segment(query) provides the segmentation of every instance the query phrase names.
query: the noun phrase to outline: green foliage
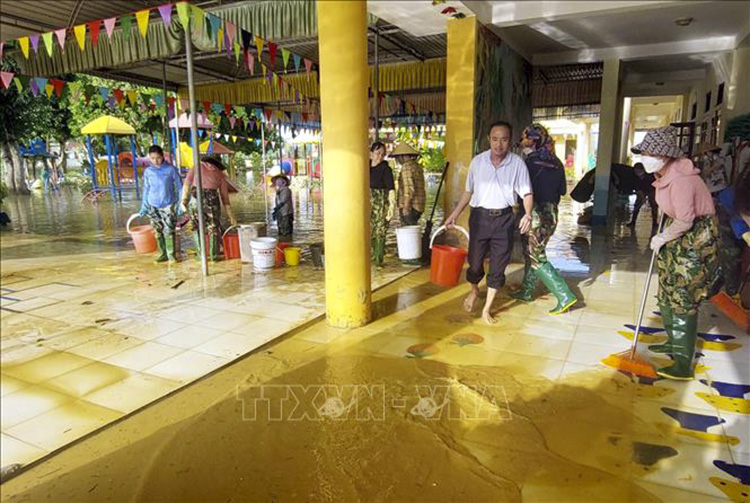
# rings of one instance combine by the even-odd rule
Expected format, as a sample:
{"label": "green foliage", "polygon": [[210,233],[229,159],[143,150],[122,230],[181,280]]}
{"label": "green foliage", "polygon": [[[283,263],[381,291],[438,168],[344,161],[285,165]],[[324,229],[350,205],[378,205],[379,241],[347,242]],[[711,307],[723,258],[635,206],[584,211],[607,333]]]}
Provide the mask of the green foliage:
{"label": "green foliage", "polygon": [[419,164],[424,168],[425,172],[430,173],[442,173],[446,162],[446,159],[442,148],[423,148],[420,152],[420,156],[418,160]]}
{"label": "green foliage", "polygon": [[83,194],[87,193],[93,189],[93,185],[90,176],[86,172],[76,171],[70,171],[64,177],[62,185],[76,188],[78,190]]}

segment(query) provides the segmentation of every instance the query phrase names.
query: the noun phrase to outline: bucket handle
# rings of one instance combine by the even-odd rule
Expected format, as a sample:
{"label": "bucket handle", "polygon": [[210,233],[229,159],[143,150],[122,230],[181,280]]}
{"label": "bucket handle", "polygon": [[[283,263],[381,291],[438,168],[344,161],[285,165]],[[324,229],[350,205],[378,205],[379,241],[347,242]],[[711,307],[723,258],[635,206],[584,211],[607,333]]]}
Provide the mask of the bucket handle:
{"label": "bucket handle", "polygon": [[127,221],[126,226],[126,230],[128,234],[132,234],[130,230],[130,226],[132,221],[140,217],[140,213],[135,213],[131,215]]}
{"label": "bucket handle", "polygon": [[[436,238],[438,234],[447,230],[447,226],[443,225],[439,227],[438,227],[433,234],[430,241],[430,248],[434,247],[433,246],[434,239]],[[462,227],[455,225],[454,224],[453,228],[458,230],[463,233],[466,237],[467,239],[471,239],[469,237],[469,233]]]}
{"label": "bucket handle", "polygon": [[222,235],[223,238],[231,229],[239,227],[239,225],[232,225],[226,229]]}

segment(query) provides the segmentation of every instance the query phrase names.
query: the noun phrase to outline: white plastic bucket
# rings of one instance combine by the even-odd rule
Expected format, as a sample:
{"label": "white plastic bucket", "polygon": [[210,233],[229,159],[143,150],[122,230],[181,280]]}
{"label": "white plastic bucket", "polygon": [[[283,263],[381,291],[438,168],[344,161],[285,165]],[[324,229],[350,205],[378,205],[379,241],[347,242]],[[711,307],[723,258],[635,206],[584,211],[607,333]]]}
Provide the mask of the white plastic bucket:
{"label": "white plastic bucket", "polygon": [[240,225],[238,228],[238,236],[240,247],[240,258],[242,263],[252,263],[252,256],[251,239],[258,237],[254,235],[254,229],[249,225]]}
{"label": "white plastic bucket", "polygon": [[253,267],[255,271],[265,271],[272,270],[275,265],[275,252],[277,245],[277,239],[266,237],[259,237],[251,240],[252,257]]}
{"label": "white plastic bucket", "polygon": [[396,229],[398,250],[398,255],[400,260],[414,260],[422,258],[421,239],[421,230],[420,226],[416,225],[414,226],[406,226]]}

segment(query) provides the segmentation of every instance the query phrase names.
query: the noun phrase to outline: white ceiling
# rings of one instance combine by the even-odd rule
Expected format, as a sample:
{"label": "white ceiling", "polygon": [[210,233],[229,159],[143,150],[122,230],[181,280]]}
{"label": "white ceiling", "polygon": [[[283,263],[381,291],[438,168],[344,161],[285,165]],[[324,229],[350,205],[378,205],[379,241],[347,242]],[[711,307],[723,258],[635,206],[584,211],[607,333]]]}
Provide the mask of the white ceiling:
{"label": "white ceiling", "polygon": [[451,0],[433,6],[431,1],[419,0],[402,1],[396,0],[367,0],[368,12],[388,22],[417,37],[446,33],[448,19],[451,19],[451,14],[442,14],[443,10],[450,7],[466,15],[474,15],[461,1]]}

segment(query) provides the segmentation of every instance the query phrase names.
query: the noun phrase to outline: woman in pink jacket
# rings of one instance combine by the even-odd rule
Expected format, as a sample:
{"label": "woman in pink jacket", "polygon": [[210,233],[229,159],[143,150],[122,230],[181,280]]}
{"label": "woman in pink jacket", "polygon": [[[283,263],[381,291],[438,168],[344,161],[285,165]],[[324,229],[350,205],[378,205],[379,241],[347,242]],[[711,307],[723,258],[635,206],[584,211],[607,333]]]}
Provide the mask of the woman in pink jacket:
{"label": "woman in pink jacket", "polygon": [[709,191],[692,162],[683,156],[677,142],[677,129],[670,126],[649,131],[642,142],[632,148],[633,152],[642,156],[642,162],[646,171],[655,174],[656,202],[666,217],[665,229],[651,239],[651,249],[658,251],[657,264],[659,280],[658,300],[664,325],[668,335],[668,342],[648,347],[653,352],[671,354],[673,365],[656,370],[660,376],[672,379],[689,380],[693,378],[693,362],[697,329],[698,310],[700,303],[717,293],[721,284],[718,252],[719,234],[713,201]]}

